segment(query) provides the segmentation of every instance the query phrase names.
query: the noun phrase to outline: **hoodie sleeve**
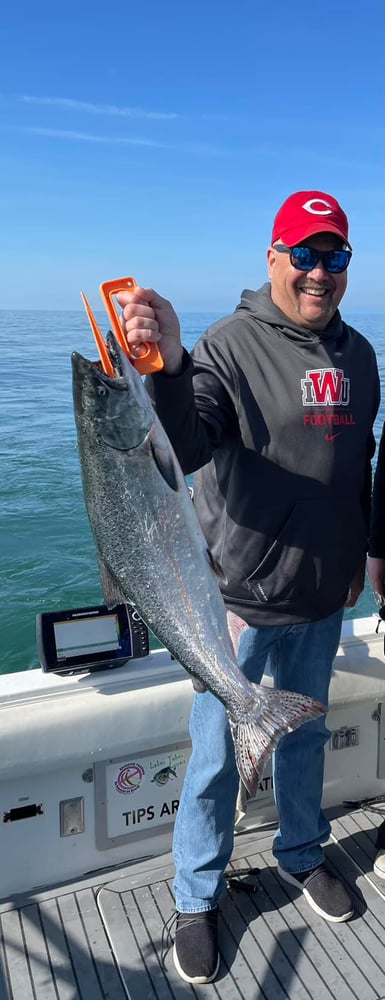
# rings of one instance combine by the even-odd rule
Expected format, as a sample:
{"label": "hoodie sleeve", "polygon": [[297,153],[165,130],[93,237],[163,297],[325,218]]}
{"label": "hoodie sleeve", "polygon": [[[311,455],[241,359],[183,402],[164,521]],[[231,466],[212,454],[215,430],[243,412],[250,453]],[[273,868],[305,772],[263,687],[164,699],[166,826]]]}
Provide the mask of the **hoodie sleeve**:
{"label": "hoodie sleeve", "polygon": [[204,336],[195,347],[191,356],[185,349],[181,374],[169,376],[161,372],[146,378],[146,387],[154,404],[159,417],[169,437],[185,475],[195,472],[210,461],[216,448],[231,428],[236,426],[236,417],[231,397],[233,391],[231,378],[227,372],[223,357],[218,359],[218,352]]}

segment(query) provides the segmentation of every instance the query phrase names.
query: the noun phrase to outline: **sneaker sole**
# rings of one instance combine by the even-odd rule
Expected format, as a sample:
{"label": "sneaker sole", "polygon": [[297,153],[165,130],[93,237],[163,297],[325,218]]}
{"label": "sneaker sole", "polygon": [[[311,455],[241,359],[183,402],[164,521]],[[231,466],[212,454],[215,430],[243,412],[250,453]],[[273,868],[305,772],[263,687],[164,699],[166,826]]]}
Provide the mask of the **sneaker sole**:
{"label": "sneaker sole", "polygon": [[385,872],[384,868],[380,867],[377,866],[376,862],[374,862],[373,867],[373,871],[375,875],[379,878],[383,880],[385,880]]}
{"label": "sneaker sole", "polygon": [[302,892],[311,908],[319,915],[329,922],[345,922],[353,916],[354,910],[352,909],[348,911],[344,914],[339,916],[335,916],[328,913],[316,904],[309,891],[288,872],[283,869],[278,864],[278,873],[283,880]]}
{"label": "sneaker sole", "polygon": [[186,982],[192,984],[204,984],[213,982],[218,972],[220,964],[220,956],[218,953],[218,958],[216,967],[214,972],[210,977],[202,976],[198,976],[192,977],[187,975],[184,971],[180,965],[177,954],[175,945],[174,944],[173,953],[173,959],[175,967],[180,977]]}

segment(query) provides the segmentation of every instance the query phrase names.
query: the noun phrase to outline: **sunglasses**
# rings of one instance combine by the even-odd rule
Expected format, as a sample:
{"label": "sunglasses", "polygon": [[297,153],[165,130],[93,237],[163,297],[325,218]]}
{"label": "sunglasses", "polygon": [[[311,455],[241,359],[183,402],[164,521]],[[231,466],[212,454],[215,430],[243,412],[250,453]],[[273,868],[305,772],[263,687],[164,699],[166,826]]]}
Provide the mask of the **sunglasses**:
{"label": "sunglasses", "polygon": [[348,250],[339,250],[321,251],[310,247],[302,246],[288,247],[282,244],[274,244],[274,250],[281,253],[288,253],[290,256],[290,262],[294,268],[303,271],[310,271],[315,268],[320,259],[326,271],[330,273],[341,273],[346,270],[351,260],[352,252]]}

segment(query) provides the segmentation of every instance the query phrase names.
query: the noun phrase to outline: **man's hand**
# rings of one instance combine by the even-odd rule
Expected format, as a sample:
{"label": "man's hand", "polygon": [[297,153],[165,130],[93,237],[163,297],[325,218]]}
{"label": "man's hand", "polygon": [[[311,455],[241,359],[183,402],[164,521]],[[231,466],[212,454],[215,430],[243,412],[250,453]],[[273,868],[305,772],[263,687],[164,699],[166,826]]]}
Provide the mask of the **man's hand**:
{"label": "man's hand", "polygon": [[117,299],[123,310],[121,318],[121,325],[129,348],[135,355],[135,348],[144,343],[153,342],[157,343],[164,362],[164,372],[168,374],[179,374],[182,365],[183,351],[181,341],[179,320],[170,302],[159,295],[152,289],[136,287],[133,291],[122,291],[117,294]]}
{"label": "man's hand", "polygon": [[377,558],[369,556],[367,560],[367,571],[372,588],[375,594],[383,601],[385,601],[385,558]]}
{"label": "man's hand", "polygon": [[361,563],[359,568],[353,578],[350,585],[347,598],[345,602],[345,607],[350,608],[354,607],[360,595],[364,588],[365,578],[365,564],[366,560],[364,559]]}

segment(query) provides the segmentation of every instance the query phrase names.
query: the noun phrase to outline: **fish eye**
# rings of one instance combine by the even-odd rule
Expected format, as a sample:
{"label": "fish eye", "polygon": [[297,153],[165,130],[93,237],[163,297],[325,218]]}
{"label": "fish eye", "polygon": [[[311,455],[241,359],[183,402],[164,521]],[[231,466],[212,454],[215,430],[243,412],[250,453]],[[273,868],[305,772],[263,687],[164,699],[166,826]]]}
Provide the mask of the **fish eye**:
{"label": "fish eye", "polygon": [[104,386],[100,385],[98,385],[96,390],[98,395],[101,396],[105,396],[106,394],[106,390]]}

